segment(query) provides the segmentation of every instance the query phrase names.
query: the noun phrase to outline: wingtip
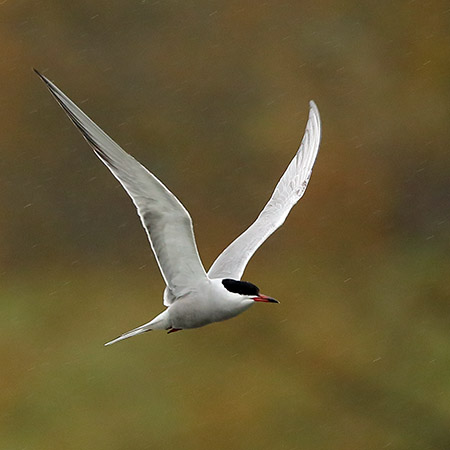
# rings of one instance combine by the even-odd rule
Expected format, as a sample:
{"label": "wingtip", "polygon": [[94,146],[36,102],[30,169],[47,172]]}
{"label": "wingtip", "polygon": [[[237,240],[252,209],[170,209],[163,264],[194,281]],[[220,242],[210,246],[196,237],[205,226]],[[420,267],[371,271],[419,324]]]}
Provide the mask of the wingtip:
{"label": "wingtip", "polygon": [[[312,119],[316,122],[319,129],[319,131],[321,127],[321,123],[320,114],[318,108],[316,104],[312,99],[309,103],[310,107],[309,117],[310,121]],[[321,133],[321,131],[318,132]]]}
{"label": "wingtip", "polygon": [[310,100],[309,103],[310,108],[316,110],[318,110],[318,108],[314,100]]}
{"label": "wingtip", "polygon": [[35,73],[41,78],[43,78],[43,76],[37,69],[33,67],[34,68],[32,68]]}
{"label": "wingtip", "polygon": [[49,80],[35,68],[33,66],[33,70],[40,78],[45,84],[49,85]]}

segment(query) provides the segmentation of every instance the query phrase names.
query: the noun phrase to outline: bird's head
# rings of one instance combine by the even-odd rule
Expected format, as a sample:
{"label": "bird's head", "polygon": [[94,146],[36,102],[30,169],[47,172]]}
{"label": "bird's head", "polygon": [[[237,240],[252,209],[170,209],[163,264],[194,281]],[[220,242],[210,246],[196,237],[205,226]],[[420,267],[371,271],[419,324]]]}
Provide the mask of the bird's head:
{"label": "bird's head", "polygon": [[261,294],[259,288],[253,284],[249,282],[230,279],[223,279],[222,284],[226,290],[232,293],[240,296],[243,301],[255,302],[278,303],[278,301],[273,298],[269,297],[265,295]]}

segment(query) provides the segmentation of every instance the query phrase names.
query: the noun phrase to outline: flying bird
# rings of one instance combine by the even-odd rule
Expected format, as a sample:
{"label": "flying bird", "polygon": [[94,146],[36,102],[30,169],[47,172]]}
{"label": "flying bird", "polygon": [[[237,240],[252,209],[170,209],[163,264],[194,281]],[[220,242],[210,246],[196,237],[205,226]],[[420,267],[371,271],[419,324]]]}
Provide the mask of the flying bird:
{"label": "flying bird", "polygon": [[106,343],[108,345],[151,330],[166,330],[170,333],[181,330],[196,328],[234,317],[246,310],[256,302],[279,303],[275,299],[261,293],[257,286],[241,279],[246,266],[253,254],[270,235],[283,224],[291,209],[303,195],[307,187],[318,151],[321,135],[321,122],[316,104],[311,100],[308,122],[300,147],[276,186],[271,197],[255,221],[219,255],[207,273],[201,262],[194,237],[192,220],[187,210],[159,179],[125,151],[104,132],[56,86],[42,74],[35,70],[60,105],[90,145],[96,155],[107,167],[133,200],[166,285],[163,296],[163,303],[166,309],[150,321]]}

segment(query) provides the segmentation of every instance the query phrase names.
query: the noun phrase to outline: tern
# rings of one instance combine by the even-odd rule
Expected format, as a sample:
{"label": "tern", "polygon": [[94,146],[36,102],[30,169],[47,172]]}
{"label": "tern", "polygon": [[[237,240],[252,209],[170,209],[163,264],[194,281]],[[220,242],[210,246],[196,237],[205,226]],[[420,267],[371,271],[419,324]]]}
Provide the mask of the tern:
{"label": "tern", "polygon": [[300,147],[276,186],[271,197],[255,221],[218,256],[207,273],[201,262],[194,237],[192,220],[187,210],[159,179],[125,151],[104,132],[55,85],[35,69],[51,93],[92,148],[95,154],[107,167],[132,199],[147,235],[166,286],[163,295],[163,303],[166,309],[150,321],[106,343],[108,345],[151,330],[166,330],[170,333],[181,330],[196,328],[235,317],[246,310],[256,302],[279,303],[274,298],[261,294],[257,286],[241,279],[246,266],[253,254],[270,235],[283,224],[290,211],[303,195],[307,187],[318,152],[321,136],[321,122],[316,104],[311,100],[308,122]]}

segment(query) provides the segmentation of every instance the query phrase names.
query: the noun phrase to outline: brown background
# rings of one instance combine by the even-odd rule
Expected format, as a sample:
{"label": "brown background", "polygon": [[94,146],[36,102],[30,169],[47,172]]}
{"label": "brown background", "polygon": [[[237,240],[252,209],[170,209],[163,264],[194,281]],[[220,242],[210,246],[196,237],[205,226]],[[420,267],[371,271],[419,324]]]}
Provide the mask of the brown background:
{"label": "brown background", "polygon": [[[450,8],[446,1],[359,2],[303,1],[55,1],[5,0],[0,3],[0,274],[0,358],[0,448],[5,449],[247,449],[450,449],[450,345],[449,228]],[[163,283],[133,207],[123,190],[97,159],[30,68],[42,70],[119,143],[157,175],[181,199],[194,218],[198,245],[205,266],[255,218],[296,150],[303,133],[310,99],[316,100],[324,123],[321,149],[307,193],[283,226],[253,258],[244,276],[281,301],[280,305],[259,305],[237,319],[201,329],[173,334],[151,333],[105,349],[102,343],[160,313]]]}

